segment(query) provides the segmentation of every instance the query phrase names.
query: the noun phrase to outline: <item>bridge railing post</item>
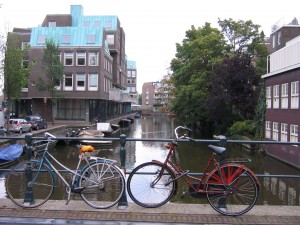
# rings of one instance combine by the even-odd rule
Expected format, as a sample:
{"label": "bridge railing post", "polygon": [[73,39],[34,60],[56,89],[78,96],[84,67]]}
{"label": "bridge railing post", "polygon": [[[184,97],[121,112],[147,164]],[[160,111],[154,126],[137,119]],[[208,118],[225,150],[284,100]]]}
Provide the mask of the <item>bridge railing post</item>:
{"label": "bridge railing post", "polygon": [[33,203],[34,201],[34,199],[32,187],[31,187],[27,184],[32,181],[32,167],[31,163],[32,147],[31,148],[32,140],[32,134],[27,134],[25,135],[26,149],[26,166],[25,170],[26,178],[26,187],[24,199],[24,204],[28,204],[29,205]]}
{"label": "bridge railing post", "polygon": [[[120,154],[121,168],[123,172],[124,176],[125,178],[126,176],[126,146],[125,148],[126,140],[126,136],[127,135],[123,134],[121,135],[120,136]],[[121,209],[125,209],[128,205],[128,203],[126,193],[126,179],[125,181],[125,185],[123,193],[121,198],[118,203],[118,208]]]}

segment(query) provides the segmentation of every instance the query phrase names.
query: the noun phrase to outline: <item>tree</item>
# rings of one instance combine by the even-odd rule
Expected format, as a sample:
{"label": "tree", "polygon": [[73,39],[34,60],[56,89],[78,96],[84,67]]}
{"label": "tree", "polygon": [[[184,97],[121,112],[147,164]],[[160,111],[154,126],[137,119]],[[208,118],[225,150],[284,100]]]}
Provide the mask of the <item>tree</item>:
{"label": "tree", "polygon": [[236,121],[252,120],[254,118],[256,105],[257,105],[258,93],[257,89],[260,77],[256,73],[254,65],[252,64],[250,56],[247,54],[239,54],[234,56],[225,58],[224,62],[215,68],[214,73],[211,77],[212,88],[208,96],[206,105],[207,107],[209,118],[214,121],[215,127],[219,133],[225,133],[228,128]]}
{"label": "tree", "polygon": [[191,126],[201,134],[205,134],[210,135],[211,131],[210,121],[207,120],[207,113],[205,105],[209,89],[211,85],[209,77],[210,77],[214,68],[224,57],[229,52],[229,48],[225,41],[223,36],[219,30],[211,27],[209,23],[207,23],[202,27],[197,29],[193,26],[186,33],[186,37],[181,44],[177,44],[177,49],[176,58],[173,59],[171,63],[171,68],[173,72],[171,78],[174,82],[174,98],[171,103],[171,111],[175,113],[178,120],[182,123]]}
{"label": "tree", "polygon": [[[50,97],[50,100],[52,103],[57,100],[57,99],[62,97],[62,94],[57,90],[57,86],[59,85],[63,78],[63,65],[60,60],[59,54],[60,54],[59,46],[52,40],[51,39],[46,41],[46,48],[44,49],[43,60],[42,59],[43,69],[46,75],[43,77],[39,77],[38,81],[37,82],[37,86],[38,90],[43,91],[48,93]],[[52,118],[52,124],[54,124],[54,120],[53,115]],[[52,112],[51,113],[52,116],[53,114],[53,108],[51,107]]]}
{"label": "tree", "polygon": [[5,95],[7,102],[7,115],[8,115],[7,119],[10,120],[9,116],[11,111],[13,107],[13,100],[19,100],[21,97],[21,89],[27,85],[30,68],[29,64],[23,64],[23,60],[26,53],[27,53],[26,49],[23,50],[19,47],[21,42],[20,36],[12,33],[8,33],[4,63],[4,87],[3,91]]}

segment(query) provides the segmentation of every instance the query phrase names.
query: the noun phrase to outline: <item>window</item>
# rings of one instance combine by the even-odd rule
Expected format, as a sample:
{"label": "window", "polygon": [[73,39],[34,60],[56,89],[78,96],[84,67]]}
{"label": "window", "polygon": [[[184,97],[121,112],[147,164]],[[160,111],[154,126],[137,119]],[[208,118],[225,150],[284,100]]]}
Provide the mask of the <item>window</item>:
{"label": "window", "polygon": [[80,66],[85,66],[86,62],[86,53],[76,53],[77,60],[77,64],[75,65]]}
{"label": "window", "polygon": [[290,125],[290,142],[298,142],[298,125]]}
{"label": "window", "polygon": [[87,42],[85,43],[90,44],[95,44],[95,35],[87,35]]}
{"label": "window", "polygon": [[273,108],[279,108],[279,85],[275,85],[274,87],[273,85]]}
{"label": "window", "polygon": [[24,50],[28,50],[26,49],[30,47],[30,43],[28,42],[22,42],[22,43],[21,49]]}
{"label": "window", "polygon": [[278,34],[277,40],[277,44],[280,45],[281,43],[281,31],[279,31]]}
{"label": "window", "polygon": [[89,27],[90,26],[90,22],[88,21],[83,21],[83,27]]}
{"label": "window", "polygon": [[278,122],[273,122],[273,126],[272,139],[278,141],[278,140],[279,128],[278,130],[279,126],[278,128]]}
{"label": "window", "polygon": [[73,64],[73,53],[64,53],[64,65],[67,66],[72,66]]}
{"label": "window", "polygon": [[97,91],[98,89],[98,74],[89,74],[88,79],[88,87],[89,91]]}
{"label": "window", "polygon": [[270,121],[266,121],[266,122],[265,137],[268,138],[272,137],[271,136],[271,122]]}
{"label": "window", "polygon": [[84,91],[85,89],[85,74],[76,74],[76,90],[80,91]]}
{"label": "window", "polygon": [[295,81],[297,82],[292,82],[291,85],[291,109],[298,109],[299,107],[299,81]]}
{"label": "window", "polygon": [[266,90],[266,94],[267,108],[271,108],[271,99],[272,101],[271,94],[271,87],[267,87]]}
{"label": "window", "polygon": [[283,142],[287,142],[288,129],[288,125],[284,123],[281,123],[281,141]]}
{"label": "window", "polygon": [[38,44],[45,44],[46,40],[46,36],[44,35],[39,35],[38,38]]}
{"label": "window", "polygon": [[276,39],[275,34],[272,38],[272,47],[275,48]]}
{"label": "window", "polygon": [[96,52],[90,52],[89,55],[89,66],[98,66],[98,53]]}
{"label": "window", "polygon": [[130,77],[131,75],[131,71],[127,71],[127,76]]}
{"label": "window", "polygon": [[106,21],[105,24],[105,29],[110,30],[112,28],[112,24],[111,21]]}
{"label": "window", "polygon": [[48,23],[48,27],[56,27],[56,21],[49,21]]}
{"label": "window", "polygon": [[70,44],[71,38],[71,36],[69,35],[63,35],[62,39],[62,43],[65,44]]}
{"label": "window", "polygon": [[73,90],[73,75],[71,74],[65,74],[64,79],[64,90],[71,91],[69,90]]}
{"label": "window", "polygon": [[281,87],[281,108],[283,109],[287,109],[288,107],[288,83],[284,83],[286,84],[282,84]]}
{"label": "window", "polygon": [[101,24],[100,21],[94,21],[94,27],[100,27]]}
{"label": "window", "polygon": [[131,79],[127,79],[127,83],[130,84],[131,83]]}
{"label": "window", "polygon": [[136,71],[132,71],[132,77],[136,77]]}
{"label": "window", "polygon": [[114,35],[112,34],[113,35],[108,35],[106,36],[106,40],[109,45],[113,45],[114,43]]}

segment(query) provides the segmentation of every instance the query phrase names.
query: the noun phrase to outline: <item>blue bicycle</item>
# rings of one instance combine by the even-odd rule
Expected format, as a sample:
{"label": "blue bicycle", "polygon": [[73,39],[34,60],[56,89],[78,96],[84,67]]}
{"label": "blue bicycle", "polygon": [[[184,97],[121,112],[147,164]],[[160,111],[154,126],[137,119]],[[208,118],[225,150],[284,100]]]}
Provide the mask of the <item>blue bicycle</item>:
{"label": "blue bicycle", "polygon": [[[31,160],[17,165],[8,175],[6,179],[6,190],[8,195],[13,202],[19,206],[26,208],[32,208],[37,207],[43,204],[50,198],[56,187],[56,174],[64,184],[66,188],[67,197],[66,206],[71,199],[71,193],[78,193],[85,202],[93,208],[102,209],[114,206],[120,199],[124,191],[125,181],[122,171],[115,165],[115,161],[108,159],[97,157],[92,157],[89,153],[95,150],[92,146],[82,145],[78,146],[79,152],[79,160],[76,169],[72,170],[61,163],[48,151],[48,145],[54,136],[48,133],[44,133],[48,141],[47,146],[40,160]],[[68,180],[52,163],[52,162],[65,170],[71,175]],[[85,165],[79,170],[81,164]]]}

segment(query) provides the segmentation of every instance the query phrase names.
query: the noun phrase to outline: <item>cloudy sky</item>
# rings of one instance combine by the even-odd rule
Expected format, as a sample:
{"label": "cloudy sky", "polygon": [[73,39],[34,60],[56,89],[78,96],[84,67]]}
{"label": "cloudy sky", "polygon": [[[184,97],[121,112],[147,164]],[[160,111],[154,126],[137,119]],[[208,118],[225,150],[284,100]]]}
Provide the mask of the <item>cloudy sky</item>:
{"label": "cloudy sky", "polygon": [[256,24],[260,25],[265,34],[269,35],[271,30],[271,26],[281,19],[288,17],[300,17],[299,6],[299,0],[287,0],[280,3],[272,1],[262,0],[243,1],[237,0],[210,0],[206,1],[202,0],[116,0],[112,1],[106,0],[86,0],[82,1],[76,0],[0,0],[0,28],[2,32],[6,30],[11,30],[15,27],[25,28],[30,27],[35,27],[41,24],[46,14],[70,14],[70,5],[82,5],[84,9],[83,15],[114,15],[118,16],[126,36],[126,50],[127,58],[136,62],[138,73],[137,89],[141,93],[142,83],[160,80],[166,74],[171,60],[175,57],[176,49],[176,43],[181,43],[185,36],[185,32],[193,25],[196,27],[201,27],[207,22],[211,23],[213,27],[219,28],[217,23],[218,19],[251,20]]}

